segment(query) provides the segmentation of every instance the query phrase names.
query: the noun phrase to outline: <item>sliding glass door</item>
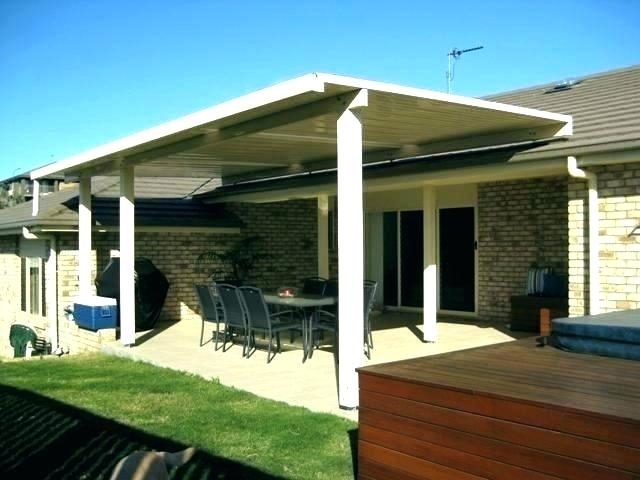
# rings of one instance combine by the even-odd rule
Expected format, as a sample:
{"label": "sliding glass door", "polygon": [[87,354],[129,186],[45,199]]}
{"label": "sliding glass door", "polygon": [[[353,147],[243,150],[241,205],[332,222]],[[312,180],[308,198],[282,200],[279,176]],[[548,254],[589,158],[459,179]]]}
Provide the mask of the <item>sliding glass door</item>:
{"label": "sliding glass door", "polygon": [[385,306],[422,307],[423,286],[423,218],[422,211],[385,212],[382,215],[381,230],[382,244],[377,251],[382,253],[382,271],[383,295],[382,300]]}

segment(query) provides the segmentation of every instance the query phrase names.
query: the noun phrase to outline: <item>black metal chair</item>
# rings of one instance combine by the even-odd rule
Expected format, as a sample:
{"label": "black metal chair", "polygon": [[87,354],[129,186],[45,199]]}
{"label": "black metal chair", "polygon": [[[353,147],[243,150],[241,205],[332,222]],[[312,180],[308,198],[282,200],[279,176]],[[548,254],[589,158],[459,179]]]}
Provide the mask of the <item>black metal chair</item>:
{"label": "black metal chair", "polygon": [[268,342],[267,363],[270,363],[275,356],[275,351],[272,357],[271,353],[274,337],[276,340],[277,353],[281,352],[280,332],[300,328],[300,320],[281,320],[282,317],[286,315],[290,317],[298,313],[292,310],[280,311],[274,313],[270,313],[263,296],[262,292],[259,288],[246,286],[239,288],[240,294],[247,317],[248,323],[248,333],[249,339],[247,357],[251,355],[256,348],[255,337],[255,332],[258,331],[264,332]]}
{"label": "black metal chair", "polygon": [[[313,340],[309,356],[312,356],[313,345],[318,346],[317,342],[319,341],[315,333],[319,332],[322,339],[324,338],[324,332],[331,332],[336,340],[337,338],[337,310],[338,306],[337,303],[333,305],[328,305],[315,311],[313,315],[310,334]],[[325,281],[322,293],[323,296],[333,297],[338,298],[338,283],[337,279],[329,279]]]}
{"label": "black metal chair", "polygon": [[339,280],[331,278],[326,281],[325,286],[323,293],[324,296],[327,296],[338,297],[339,294],[338,281]]}
{"label": "black metal chair", "polygon": [[247,321],[240,294],[238,287],[232,285],[221,283],[223,284],[216,284],[217,293],[222,307],[224,322],[224,332],[223,351],[227,350],[226,346],[229,341],[233,344],[233,336],[236,332],[243,336],[243,357],[247,356],[249,339]]}
{"label": "black metal chair", "polygon": [[[325,289],[328,281],[325,277],[316,276],[314,277],[308,277],[303,280],[303,286],[300,293],[304,295],[318,295],[323,296],[325,293]],[[291,332],[291,343],[294,339],[294,329]],[[300,312],[304,315],[308,312]]]}
{"label": "black metal chair", "polygon": [[375,299],[375,294],[377,287],[377,281],[364,280],[364,294],[363,298],[364,314],[364,336],[365,354],[369,360],[371,358],[370,351],[373,347],[372,329],[371,322],[371,311],[372,311]]}
{"label": "black metal chair", "polygon": [[301,293],[303,294],[320,295],[324,295],[325,288],[327,283],[327,279],[322,277],[309,277],[303,280],[303,287]]}
{"label": "black metal chair", "polygon": [[[371,320],[370,314],[374,304],[377,285],[377,281],[364,280],[363,285],[363,338],[364,352],[368,359],[372,358],[369,350],[373,349],[373,344]],[[336,342],[339,334],[339,324],[337,312],[337,308],[333,311],[325,308],[315,312],[312,324],[311,336],[316,331],[330,331],[335,334]],[[336,281],[330,288],[329,293],[337,293],[338,289]]]}
{"label": "black metal chair", "polygon": [[215,350],[218,350],[218,344],[220,329],[220,321],[224,322],[222,308],[216,300],[213,290],[215,287],[205,284],[196,284],[194,286],[200,307],[200,314],[202,321],[200,340],[200,346],[202,346],[214,338],[213,337],[208,341],[203,343],[204,336],[205,322],[216,323],[215,338]]}

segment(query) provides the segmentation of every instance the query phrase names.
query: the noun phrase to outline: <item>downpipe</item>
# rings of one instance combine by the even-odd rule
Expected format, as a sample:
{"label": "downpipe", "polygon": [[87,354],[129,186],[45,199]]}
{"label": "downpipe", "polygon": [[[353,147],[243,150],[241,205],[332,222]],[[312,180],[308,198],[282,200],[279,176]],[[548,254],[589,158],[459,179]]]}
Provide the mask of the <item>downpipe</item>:
{"label": "downpipe", "polygon": [[600,310],[600,272],[599,251],[600,247],[599,236],[599,218],[598,195],[598,183],[596,174],[579,168],[577,165],[577,159],[573,156],[567,156],[567,163],[568,172],[571,177],[586,180],[588,187],[588,201],[589,263],[589,314],[592,315],[598,314]]}

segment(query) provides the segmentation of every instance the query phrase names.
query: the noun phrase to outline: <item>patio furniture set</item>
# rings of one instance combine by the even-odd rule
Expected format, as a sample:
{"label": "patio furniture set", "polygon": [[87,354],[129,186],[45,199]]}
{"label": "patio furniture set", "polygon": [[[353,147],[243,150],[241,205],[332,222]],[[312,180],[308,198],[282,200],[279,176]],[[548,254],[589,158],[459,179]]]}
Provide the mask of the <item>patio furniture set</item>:
{"label": "patio furniture set", "polygon": [[[299,294],[294,288],[288,287],[273,293],[265,293],[255,286],[239,286],[223,283],[195,284],[195,290],[199,301],[202,321],[200,340],[200,346],[204,346],[205,322],[215,323],[216,328],[211,340],[215,339],[215,349],[228,350],[227,345],[237,338],[242,338],[242,356],[249,358],[256,349],[256,333],[261,333],[267,341],[267,363],[270,363],[277,353],[281,352],[281,332],[289,332],[293,344],[295,332],[300,333],[302,340],[303,362],[312,357],[314,349],[319,348],[319,343],[325,332],[330,332],[337,343],[339,329],[338,308],[338,285],[336,281],[319,277],[313,277],[305,280]],[[370,359],[370,352],[373,347],[370,315],[378,282],[365,280],[363,285],[364,293],[364,325],[363,338],[364,352]],[[222,344],[219,348],[220,337]]]}

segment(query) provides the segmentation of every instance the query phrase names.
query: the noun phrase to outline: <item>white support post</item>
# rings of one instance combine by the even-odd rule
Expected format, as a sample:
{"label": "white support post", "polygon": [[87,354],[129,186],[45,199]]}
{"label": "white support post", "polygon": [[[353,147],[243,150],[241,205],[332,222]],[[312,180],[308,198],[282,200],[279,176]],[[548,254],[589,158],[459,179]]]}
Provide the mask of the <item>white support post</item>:
{"label": "white support post", "polygon": [[317,228],[318,236],[317,240],[318,246],[318,276],[326,278],[329,278],[329,252],[328,225],[329,201],[327,195],[320,195],[317,199],[317,206],[318,210],[317,215]]}
{"label": "white support post", "polygon": [[93,293],[91,280],[92,262],[92,211],[91,188],[91,177],[83,175],[80,179],[79,186],[79,216],[78,242],[79,252],[78,267],[79,295],[82,297],[90,295]]}
{"label": "white support post", "polygon": [[135,344],[135,254],[135,220],[134,187],[134,168],[130,166],[123,166],[120,170],[120,290],[120,335],[121,343],[125,345],[131,345]]}
{"label": "white support post", "polygon": [[436,217],[437,213],[435,188],[431,186],[425,186],[423,189],[423,256],[424,260],[423,283],[423,340],[426,342],[437,342],[437,266],[436,243]]}
{"label": "white support post", "polygon": [[359,387],[356,369],[364,364],[363,279],[363,232],[362,145],[363,135],[361,119],[354,109],[367,106],[368,98],[368,90],[361,90],[338,118],[337,125],[338,203],[338,252],[340,300],[338,310],[340,327],[339,344],[339,405],[344,408],[357,408],[359,401]]}

